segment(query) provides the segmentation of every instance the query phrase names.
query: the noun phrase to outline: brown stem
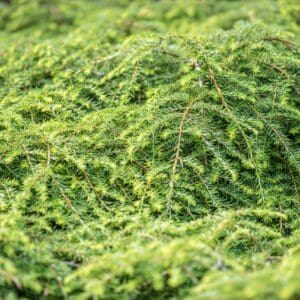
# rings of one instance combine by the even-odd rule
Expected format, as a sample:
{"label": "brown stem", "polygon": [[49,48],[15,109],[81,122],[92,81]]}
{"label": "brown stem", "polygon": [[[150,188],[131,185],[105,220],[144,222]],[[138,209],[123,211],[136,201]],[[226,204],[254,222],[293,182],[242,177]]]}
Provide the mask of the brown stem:
{"label": "brown stem", "polygon": [[[96,189],[90,178],[89,174],[83,169],[81,168],[78,169],[83,173],[84,177],[90,188],[93,191],[95,195],[98,200],[106,210],[110,211],[110,209],[105,202],[104,202],[99,193]],[[77,157],[77,153],[76,153],[75,149],[73,149],[69,143],[65,142],[67,146],[68,146],[70,150],[73,150],[74,155],[76,157]]]}
{"label": "brown stem", "polygon": [[214,73],[211,68],[212,67],[208,66],[209,75],[211,79],[213,82],[215,88],[217,92],[221,99],[222,104],[228,111],[228,107],[226,103],[222,92],[214,75]]}
{"label": "brown stem", "polygon": [[267,40],[276,41],[280,42],[284,44],[288,47],[290,48],[294,46],[296,46],[296,44],[292,42],[282,38],[278,37],[267,37],[262,40]]}
{"label": "brown stem", "polygon": [[177,141],[175,157],[172,169],[172,173],[171,178],[169,184],[169,190],[167,208],[170,215],[171,213],[171,202],[174,190],[174,179],[176,174],[176,170],[179,162],[180,160],[181,142],[183,130],[184,123],[191,108],[194,98],[186,108],[182,115],[181,121],[179,127],[178,137]]}
{"label": "brown stem", "polygon": [[[279,223],[279,228],[281,234],[283,231],[283,220],[282,216],[280,216]],[[281,205],[279,205],[281,215],[283,213]]]}
{"label": "brown stem", "polygon": [[85,225],[80,216],[78,212],[74,206],[72,205],[71,201],[68,197],[59,183],[56,178],[52,175],[51,176],[52,178],[54,183],[57,187],[59,190],[61,195],[65,201],[67,205],[73,212],[78,218],[80,222],[84,227]]}
{"label": "brown stem", "polygon": [[32,173],[34,173],[34,169],[30,158],[29,152],[27,148],[23,143],[22,146],[22,147],[26,156],[28,163],[31,169]]}
{"label": "brown stem", "polygon": [[290,78],[290,74],[287,72],[282,68],[277,65],[273,64],[267,64],[268,66],[273,68],[284,75],[288,78]]}
{"label": "brown stem", "polygon": [[85,170],[81,170],[81,171],[83,174],[90,188],[94,193],[97,198],[106,210],[110,211],[110,209],[107,205],[102,199],[99,193],[95,188],[95,187],[92,182],[88,174]]}
{"label": "brown stem", "polygon": [[19,279],[15,276],[1,269],[0,270],[0,275],[8,279],[9,280],[10,280],[14,283],[17,288],[17,289],[21,290],[22,289],[22,285]]}
{"label": "brown stem", "polygon": [[[227,104],[224,97],[221,89],[216,79],[213,71],[209,65],[208,64],[208,69],[210,77],[213,82],[215,88],[217,92],[221,99],[222,103],[222,104],[232,117],[234,118],[234,115]],[[250,144],[249,143],[246,135],[242,127],[239,123],[240,122],[236,122],[239,129],[244,139],[247,146],[250,158],[256,164],[255,160],[254,160]],[[264,192],[262,186],[261,178],[256,168],[256,176],[258,180],[260,192],[261,194],[262,200],[264,200]]]}

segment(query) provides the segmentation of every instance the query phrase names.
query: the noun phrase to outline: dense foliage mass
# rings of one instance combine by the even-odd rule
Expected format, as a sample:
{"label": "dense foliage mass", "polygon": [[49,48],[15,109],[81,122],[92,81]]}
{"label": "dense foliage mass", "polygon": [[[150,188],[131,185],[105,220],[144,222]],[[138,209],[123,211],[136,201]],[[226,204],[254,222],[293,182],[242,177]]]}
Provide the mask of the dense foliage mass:
{"label": "dense foliage mass", "polygon": [[0,3],[0,299],[220,299],[300,299],[300,200],[299,196],[300,152],[299,42],[300,4],[295,0],[201,0],[172,1],[80,0],[7,0]]}

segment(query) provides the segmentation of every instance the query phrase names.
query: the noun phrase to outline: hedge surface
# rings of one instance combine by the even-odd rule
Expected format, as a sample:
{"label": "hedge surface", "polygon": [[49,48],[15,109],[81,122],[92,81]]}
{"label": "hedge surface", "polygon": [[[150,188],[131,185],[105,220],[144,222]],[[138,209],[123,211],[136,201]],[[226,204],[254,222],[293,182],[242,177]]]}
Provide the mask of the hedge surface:
{"label": "hedge surface", "polygon": [[75,0],[8,0],[0,2],[0,299],[211,299],[215,300],[254,299],[300,299],[300,159],[299,20],[300,4],[295,0],[231,1],[227,0],[177,1]]}

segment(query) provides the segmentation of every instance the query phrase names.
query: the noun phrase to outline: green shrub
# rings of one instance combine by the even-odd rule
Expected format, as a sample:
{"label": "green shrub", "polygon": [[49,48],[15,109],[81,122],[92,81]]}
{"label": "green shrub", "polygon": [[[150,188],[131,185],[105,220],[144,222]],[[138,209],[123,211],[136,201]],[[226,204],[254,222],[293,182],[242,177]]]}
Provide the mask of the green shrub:
{"label": "green shrub", "polygon": [[299,61],[298,36],[297,3],[291,1],[184,1],[2,1],[0,40],[5,42],[0,50],[0,298],[9,299],[297,299],[299,295],[299,245],[300,237],[299,172],[300,168],[299,133]]}

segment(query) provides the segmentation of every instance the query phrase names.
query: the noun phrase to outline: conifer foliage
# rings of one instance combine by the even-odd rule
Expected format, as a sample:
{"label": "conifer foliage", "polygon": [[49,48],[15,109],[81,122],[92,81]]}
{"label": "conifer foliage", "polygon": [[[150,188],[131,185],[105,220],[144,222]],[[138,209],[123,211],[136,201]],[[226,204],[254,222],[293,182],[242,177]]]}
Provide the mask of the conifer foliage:
{"label": "conifer foliage", "polygon": [[0,299],[290,299],[298,299],[300,295],[300,198],[299,194],[300,156],[299,35],[298,2],[291,0],[237,1],[167,1],[79,1],[13,0],[0,3]]}

